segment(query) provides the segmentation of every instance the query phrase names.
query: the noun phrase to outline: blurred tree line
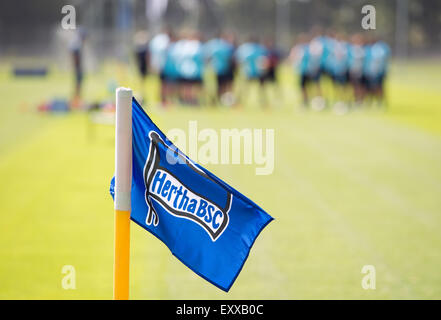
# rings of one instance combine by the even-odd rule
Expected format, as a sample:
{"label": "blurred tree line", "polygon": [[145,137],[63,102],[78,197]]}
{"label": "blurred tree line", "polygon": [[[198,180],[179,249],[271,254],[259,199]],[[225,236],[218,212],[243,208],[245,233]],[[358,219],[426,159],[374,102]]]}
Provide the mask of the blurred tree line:
{"label": "blurred tree line", "polygon": [[[407,41],[410,54],[436,54],[440,52],[441,46],[441,0],[435,0],[239,0],[221,0],[217,1],[201,0],[205,2],[213,2],[218,7],[220,26],[242,31],[243,35],[275,36],[280,35],[282,44],[286,46],[293,42],[297,33],[310,31],[314,26],[318,26],[325,30],[333,30],[345,34],[350,34],[356,32],[371,32],[390,43],[393,49],[396,44],[397,37],[403,38]],[[376,10],[376,30],[364,31],[361,26],[361,20],[363,16],[360,9],[365,5],[373,5]],[[217,27],[208,15],[203,14],[200,23],[200,30],[211,30]],[[397,21],[399,13],[407,20],[404,24]],[[404,5],[403,11],[399,12],[399,1]],[[284,19],[288,21],[277,22]]]}
{"label": "blurred tree line", "polygon": [[[436,0],[169,0],[162,21],[162,26],[169,26],[178,31],[184,28],[196,28],[207,36],[212,36],[223,30],[234,31],[242,41],[249,36],[274,37],[281,46],[288,48],[295,41],[295,37],[301,32],[306,32],[315,26],[348,34],[356,32],[371,32],[388,42],[394,50],[405,45],[410,55],[430,55],[439,54],[441,47],[441,0]],[[46,54],[55,31],[59,29],[62,16],[60,8],[67,3],[57,0],[21,0],[17,1],[0,1],[0,55]],[[151,28],[146,17],[146,8],[149,1],[165,1],[161,0],[70,0],[69,3],[77,8],[77,22],[87,28],[91,34],[97,29],[108,37],[118,33],[117,23],[121,3],[124,2],[131,10],[132,30]],[[361,27],[361,8],[368,4],[376,7],[376,30],[364,31]]]}

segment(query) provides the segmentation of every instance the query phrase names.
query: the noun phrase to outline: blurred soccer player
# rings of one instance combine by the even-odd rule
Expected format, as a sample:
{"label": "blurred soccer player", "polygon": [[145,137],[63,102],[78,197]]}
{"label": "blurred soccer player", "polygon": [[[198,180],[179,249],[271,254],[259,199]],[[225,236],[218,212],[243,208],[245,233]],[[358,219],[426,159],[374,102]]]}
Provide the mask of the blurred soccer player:
{"label": "blurred soccer player", "polygon": [[[277,69],[280,63],[281,57],[281,52],[276,48],[274,40],[271,38],[266,38],[263,44],[267,51],[267,58],[266,62],[267,64],[265,68],[264,72],[260,77],[260,81],[261,85],[266,86],[268,84],[272,86],[272,89],[277,90],[277,97],[281,99],[281,93],[278,89],[277,82]],[[262,88],[265,90],[266,88]],[[267,101],[270,99],[266,99]]]}
{"label": "blurred soccer player", "polygon": [[182,103],[193,105],[199,104],[201,96],[203,84],[204,61],[203,54],[202,45],[199,34],[195,32],[191,32],[186,35],[180,40],[176,42],[175,50],[176,54],[175,54],[179,78],[179,98]]}
{"label": "blurred soccer player", "polygon": [[348,82],[348,64],[349,58],[348,49],[348,45],[343,36],[339,34],[332,42],[329,53],[326,60],[327,69],[330,72],[334,87],[334,110],[338,113],[344,113],[349,110],[347,104],[349,99],[348,94],[347,86]]}
{"label": "blurred soccer player", "polygon": [[153,71],[159,74],[160,82],[160,88],[161,104],[164,106],[169,103],[175,92],[177,73],[172,53],[175,41],[172,31],[167,31],[158,34],[153,37],[149,43],[150,59],[150,65]]}
{"label": "blurred soccer player", "polygon": [[[246,83],[244,84],[245,90],[240,91],[240,100],[243,100],[244,96],[244,92],[248,93],[250,83],[258,81],[260,84],[260,79],[265,73],[267,69],[268,65],[268,50],[263,46],[257,42],[255,38],[250,38],[250,41],[242,44],[237,48],[235,55],[236,59],[238,62],[242,71],[245,75],[246,79]],[[262,101],[261,90],[259,90],[259,101],[263,102]]]}
{"label": "blurred soccer player", "polygon": [[145,99],[144,95],[145,85],[145,80],[147,76],[148,72],[149,61],[148,38],[148,33],[144,31],[138,31],[134,37],[135,51],[135,55],[138,69],[140,77],[141,82],[140,80],[141,95],[143,99]]}
{"label": "blurred soccer player", "polygon": [[[314,93],[317,97],[321,98],[321,92],[319,80],[320,80],[322,60],[323,50],[323,44],[315,38],[310,41],[310,37],[305,34],[300,34],[298,38],[297,42],[290,52],[290,58],[298,72],[300,77],[300,82],[303,98],[303,107],[307,107],[310,103],[309,98],[309,88],[316,92]],[[322,106],[324,103],[322,100]]]}
{"label": "blurred soccer player", "polygon": [[363,66],[365,55],[364,43],[363,38],[361,34],[354,34],[351,38],[351,42],[348,46],[348,60],[349,80],[351,84],[353,91],[355,103],[356,105],[360,105],[362,101],[364,96],[363,77]]}
{"label": "blurred soccer player", "polygon": [[205,43],[203,47],[204,53],[204,57],[208,64],[210,64],[216,75],[217,81],[217,99],[225,104],[230,104],[232,103],[231,99],[226,96],[231,95],[234,76],[234,46],[229,35],[223,34],[221,37],[213,39]]}
{"label": "blurred soccer player", "polygon": [[366,54],[364,62],[364,66],[363,70],[367,89],[371,98],[375,98],[380,104],[384,105],[384,80],[387,74],[387,69],[390,52],[389,46],[383,41],[373,41],[371,44],[366,46]]}
{"label": "blurred soccer player", "polygon": [[70,45],[70,48],[74,70],[75,85],[72,105],[75,109],[80,106],[82,86],[84,76],[83,71],[83,50],[84,44],[86,37],[86,32],[84,28],[80,27],[76,33]]}

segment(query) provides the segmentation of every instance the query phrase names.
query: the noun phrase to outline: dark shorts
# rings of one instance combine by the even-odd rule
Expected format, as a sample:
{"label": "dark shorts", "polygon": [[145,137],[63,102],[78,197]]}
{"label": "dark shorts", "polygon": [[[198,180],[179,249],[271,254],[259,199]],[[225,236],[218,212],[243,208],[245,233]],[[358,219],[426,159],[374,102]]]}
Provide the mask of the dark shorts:
{"label": "dark shorts", "polygon": [[332,77],[331,73],[324,67],[323,66],[321,67],[319,72],[321,76],[323,76]]}
{"label": "dark shorts", "polygon": [[270,68],[266,73],[259,78],[260,82],[263,83],[268,82],[272,82],[272,83],[276,82],[276,72],[275,68]]}
{"label": "dark shorts", "polygon": [[313,83],[317,83],[320,79],[320,74],[319,72],[313,75],[303,74],[300,75],[300,83],[302,88],[305,88],[307,84],[313,82]]}
{"label": "dark shorts", "polygon": [[161,72],[160,75],[160,79],[162,83],[173,84],[177,82],[177,79],[175,77],[171,77],[163,72]]}
{"label": "dark shorts", "polygon": [[362,81],[367,90],[374,90],[380,88],[382,88],[384,84],[385,74],[381,74],[375,77],[372,77],[364,75],[362,78],[363,79]]}
{"label": "dark shorts", "polygon": [[353,73],[349,73],[349,82],[354,85],[362,85],[363,83],[363,78],[362,74]]}
{"label": "dark shorts", "polygon": [[217,79],[218,85],[228,84],[229,83],[233,82],[234,78],[234,74],[233,69],[231,69],[225,74],[221,75],[217,75]]}
{"label": "dark shorts", "polygon": [[147,64],[145,57],[146,56],[141,55],[137,55],[138,69],[142,77],[146,77],[147,73],[148,73]]}
{"label": "dark shorts", "polygon": [[183,84],[198,85],[202,84],[202,78],[186,78],[180,77],[182,78],[179,78],[178,82]]}
{"label": "dark shorts", "polygon": [[142,64],[144,65],[140,65],[139,68],[140,75],[144,78],[146,77],[148,72],[146,64]]}
{"label": "dark shorts", "polygon": [[80,86],[83,80],[83,72],[81,70],[77,69],[75,71],[75,79],[77,86]]}
{"label": "dark shorts", "polygon": [[348,72],[344,72],[346,73],[338,74],[334,74],[331,76],[333,81],[338,84],[342,85],[347,84],[349,77]]}

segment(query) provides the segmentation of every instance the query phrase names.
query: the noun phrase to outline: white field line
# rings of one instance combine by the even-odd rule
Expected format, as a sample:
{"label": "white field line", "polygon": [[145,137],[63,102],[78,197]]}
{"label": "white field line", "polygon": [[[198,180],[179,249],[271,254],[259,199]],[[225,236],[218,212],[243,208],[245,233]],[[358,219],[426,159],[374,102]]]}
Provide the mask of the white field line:
{"label": "white field line", "polygon": [[390,187],[377,181],[373,181],[370,177],[357,170],[353,170],[340,159],[327,150],[325,146],[304,135],[300,136],[300,134],[293,135],[291,131],[288,131],[291,137],[300,139],[303,144],[310,149],[321,156],[326,163],[331,165],[352,180],[358,184],[373,192],[382,199],[401,211],[400,212],[424,225],[428,229],[439,234],[438,225],[433,219],[431,215],[418,208],[415,208],[413,204],[398,194]]}
{"label": "white field line", "polygon": [[[332,206],[324,200],[316,189],[307,179],[300,176],[298,172],[295,173],[292,165],[285,161],[280,157],[279,161],[283,162],[284,176],[288,175],[291,181],[299,186],[298,188],[307,199],[311,199],[311,204],[324,214],[331,220],[333,229],[345,238],[347,244],[358,258],[368,261],[374,261],[375,267],[378,269],[377,274],[381,274],[383,279],[389,279],[390,285],[400,285],[404,287],[408,294],[401,297],[390,297],[393,298],[417,298],[417,297],[410,284],[398,273],[396,269],[391,267],[385,262],[385,258],[376,250],[371,246],[369,241],[363,236],[361,232],[349,224],[342,214],[332,208]],[[366,253],[360,255],[360,247]]]}
{"label": "white field line", "polygon": [[[370,121],[369,126],[376,126],[376,130],[370,130],[371,134],[376,137],[376,140],[382,143],[375,146],[383,145],[382,150],[393,151],[391,148],[387,148],[387,145],[399,146],[401,150],[406,150],[408,154],[419,155],[423,158],[425,162],[433,162],[433,167],[437,167],[441,162],[441,139],[433,135],[415,129],[405,128],[397,125],[390,129],[384,131],[384,127],[381,127],[376,120],[379,119],[369,119]],[[413,164],[408,162],[408,158],[403,157],[396,161],[388,161],[395,167],[399,167],[402,172],[408,175],[410,175],[415,179],[420,179],[436,188],[441,188],[441,165],[440,168],[440,172],[434,176],[427,173],[427,171],[423,170],[424,166],[416,166]],[[415,144],[410,151],[408,143],[414,141]],[[386,144],[386,140],[392,136],[392,141]],[[384,125],[392,126],[392,124],[381,121]],[[403,131],[398,134],[394,131]],[[407,166],[403,166],[402,163],[407,163]],[[363,122],[363,126],[368,125]],[[402,139],[404,135],[407,139]]]}
{"label": "white field line", "polygon": [[[382,162],[389,166],[389,169],[399,171],[400,176],[406,176],[413,180],[414,184],[420,183],[431,185],[433,194],[437,191],[441,191],[441,178],[440,174],[429,174],[423,165],[415,165],[415,163],[410,163],[408,159],[407,154],[415,155],[415,151],[402,152],[399,154],[395,152],[396,148],[390,148],[391,145],[396,146],[396,143],[392,144],[386,144],[384,141],[387,135],[380,133],[380,130],[369,130],[369,137],[365,135],[360,136],[361,140],[356,142],[353,138],[347,139],[352,135],[345,135],[341,137],[341,143],[347,148],[361,152],[365,152],[364,143],[363,145],[364,139],[372,139],[374,135],[374,140],[378,143],[375,143],[375,158],[381,159]],[[432,157],[428,157],[426,153],[422,156],[428,161],[433,161],[434,163],[433,167],[436,167],[436,163],[441,163],[441,157],[438,159]],[[357,121],[357,127],[351,127],[346,129],[349,131],[356,130],[357,133],[363,133],[367,130],[360,130]],[[435,140],[432,142],[439,145],[436,147],[441,151],[441,139]],[[421,151],[417,153],[421,155]],[[437,149],[433,147],[430,149]],[[440,172],[441,174],[441,165],[440,167]]]}
{"label": "white field line", "polygon": [[[357,121],[357,125],[363,127],[359,129],[370,132],[379,139],[384,142],[387,140],[388,144],[396,146],[398,145],[403,149],[408,150],[409,153],[416,153],[424,155],[424,157],[435,161],[441,161],[441,139],[435,135],[416,128],[408,127],[404,124],[385,119],[378,118],[372,118],[366,117],[364,122]],[[402,138],[406,136],[406,140]]]}

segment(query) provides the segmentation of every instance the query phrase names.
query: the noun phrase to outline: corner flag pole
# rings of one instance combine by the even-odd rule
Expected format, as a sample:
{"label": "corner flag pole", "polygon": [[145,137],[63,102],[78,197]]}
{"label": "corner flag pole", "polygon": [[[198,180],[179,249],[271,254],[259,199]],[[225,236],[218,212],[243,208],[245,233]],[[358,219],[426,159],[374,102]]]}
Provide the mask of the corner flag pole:
{"label": "corner flag pole", "polygon": [[130,239],[130,221],[131,199],[132,159],[132,89],[120,87],[116,91],[116,118],[115,141],[115,197],[114,206],[115,212],[114,229],[114,266],[113,289],[113,299],[118,300],[127,300],[129,297],[129,273]]}

